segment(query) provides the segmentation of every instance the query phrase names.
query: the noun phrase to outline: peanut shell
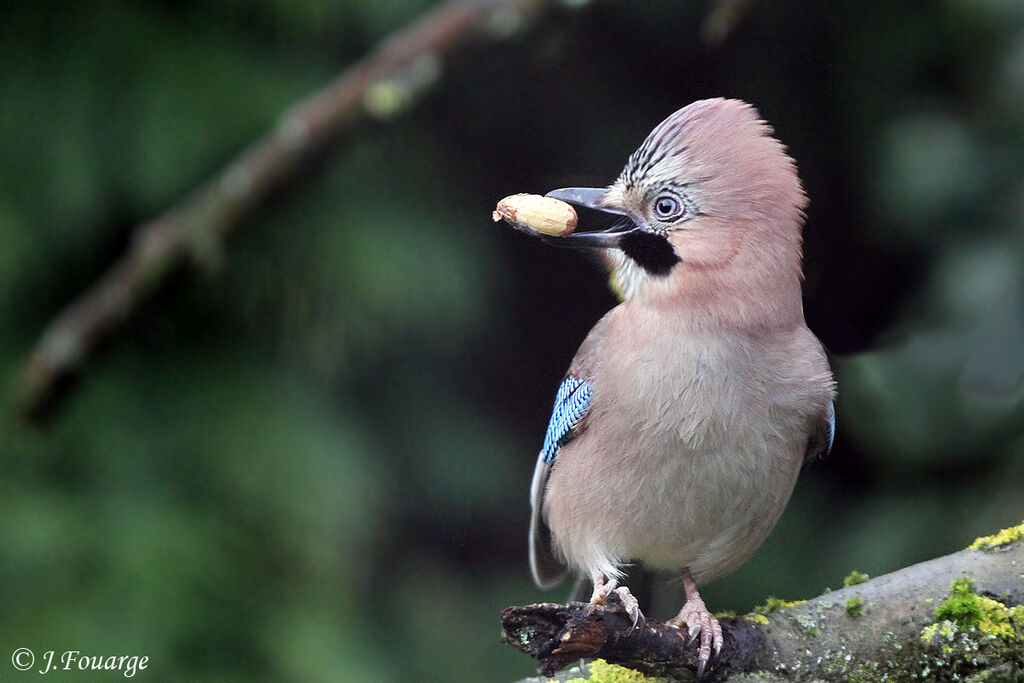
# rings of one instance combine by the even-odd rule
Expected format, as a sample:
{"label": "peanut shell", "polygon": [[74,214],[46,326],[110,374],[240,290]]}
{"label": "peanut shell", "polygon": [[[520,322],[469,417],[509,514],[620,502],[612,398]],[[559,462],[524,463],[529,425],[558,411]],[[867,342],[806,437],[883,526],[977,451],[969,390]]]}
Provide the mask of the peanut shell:
{"label": "peanut shell", "polygon": [[527,232],[537,233],[557,237],[564,237],[574,232],[578,219],[575,209],[567,203],[556,199],[533,194],[520,193],[506,197],[499,202],[491,217],[496,222],[503,219],[515,228]]}

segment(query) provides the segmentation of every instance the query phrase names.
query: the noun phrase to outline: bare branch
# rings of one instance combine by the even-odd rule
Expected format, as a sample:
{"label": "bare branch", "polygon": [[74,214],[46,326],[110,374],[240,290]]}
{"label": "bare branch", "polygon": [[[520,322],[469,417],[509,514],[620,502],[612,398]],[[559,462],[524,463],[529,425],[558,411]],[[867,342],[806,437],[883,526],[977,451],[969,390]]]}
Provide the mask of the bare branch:
{"label": "bare branch", "polygon": [[128,250],[102,277],[53,320],[30,355],[18,381],[17,409],[35,421],[45,419],[101,344],[178,268],[190,260],[203,264],[218,259],[224,239],[269,198],[282,192],[338,142],[372,118],[386,119],[405,110],[413,98],[435,83],[440,62],[472,40],[502,35],[505,30],[544,10],[552,0],[449,0],[382,42],[372,53],[340,75],[336,80],[286,111],[275,128],[256,141],[215,176],[163,214],[138,227]]}
{"label": "bare branch", "polygon": [[[1024,613],[1014,635],[1002,640],[981,630],[952,625],[937,642],[924,642],[923,629],[934,621],[936,608],[948,597],[952,580],[964,576],[972,580],[978,595],[989,596],[1008,607],[1024,604],[1024,541],[993,550],[966,550],[925,562],[770,613],[764,625],[744,617],[721,619],[726,644],[720,656],[713,659],[705,678],[712,681],[729,680],[733,675],[767,672],[762,680],[929,680],[928,671],[944,670],[941,680],[1001,666],[1024,672]],[[539,660],[543,674],[548,675],[580,659],[600,658],[648,673],[686,681],[695,679],[696,647],[682,631],[653,622],[635,630],[613,595],[607,607],[574,602],[564,606],[550,603],[506,608],[502,613],[503,641]],[[969,657],[961,661],[955,658],[967,652]]]}

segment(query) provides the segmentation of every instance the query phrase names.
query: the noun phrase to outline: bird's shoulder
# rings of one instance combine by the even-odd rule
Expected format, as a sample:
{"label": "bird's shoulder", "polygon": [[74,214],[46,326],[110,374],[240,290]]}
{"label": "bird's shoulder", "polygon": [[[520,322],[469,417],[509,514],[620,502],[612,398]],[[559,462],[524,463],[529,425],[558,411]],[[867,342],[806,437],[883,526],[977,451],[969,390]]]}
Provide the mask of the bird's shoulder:
{"label": "bird's shoulder", "polygon": [[605,314],[591,329],[581,344],[571,362],[567,372],[567,376],[588,380],[592,379],[608,334],[616,308]]}

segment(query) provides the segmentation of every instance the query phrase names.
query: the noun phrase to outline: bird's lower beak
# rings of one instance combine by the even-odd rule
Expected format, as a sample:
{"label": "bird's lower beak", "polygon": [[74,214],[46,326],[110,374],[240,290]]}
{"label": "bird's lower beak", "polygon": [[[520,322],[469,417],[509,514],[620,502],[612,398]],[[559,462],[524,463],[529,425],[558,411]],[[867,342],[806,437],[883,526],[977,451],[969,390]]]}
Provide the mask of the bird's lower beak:
{"label": "bird's lower beak", "polygon": [[604,198],[607,192],[606,188],[562,188],[546,193],[546,197],[557,199],[573,205],[600,211],[604,213],[624,216],[627,220],[624,225],[620,223],[604,231],[590,232],[575,232],[565,237],[546,239],[549,243],[559,246],[574,248],[619,248],[622,236],[639,229],[630,216],[621,210],[604,204]]}

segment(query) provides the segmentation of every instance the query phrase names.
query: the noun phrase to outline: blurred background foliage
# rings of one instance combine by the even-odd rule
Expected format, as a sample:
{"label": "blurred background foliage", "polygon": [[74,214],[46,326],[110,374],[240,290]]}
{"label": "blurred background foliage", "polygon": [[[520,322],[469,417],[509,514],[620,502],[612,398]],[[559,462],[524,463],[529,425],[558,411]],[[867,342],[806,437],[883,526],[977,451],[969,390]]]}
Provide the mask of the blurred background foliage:
{"label": "blurred background foliage", "polygon": [[[503,605],[564,597],[533,588],[524,562],[528,483],[557,382],[586,331],[614,301],[595,265],[491,224],[489,210],[506,193],[609,183],[654,123],[695,98],[724,95],[755,102],[796,158],[811,199],[805,236],[807,319],[832,352],[840,390],[837,449],[807,470],[777,531],[750,563],[704,593],[712,609],[747,610],[766,596],[805,597],[836,586],[853,567],[875,575],[961,548],[975,536],[1024,518],[1024,5],[1017,0],[566,3],[526,29],[442,68],[439,83],[410,114],[367,129],[284,199],[268,206],[230,242],[216,273],[181,272],[122,332],[49,427],[32,429],[6,410],[0,423],[0,641],[8,647],[149,655],[156,680],[507,681],[533,672],[532,663],[498,644],[498,614]],[[5,2],[0,15],[0,369],[7,388],[47,321],[123,252],[137,223],[160,212],[224,164],[285,109],[433,3],[311,0],[108,1],[102,2]]]}

